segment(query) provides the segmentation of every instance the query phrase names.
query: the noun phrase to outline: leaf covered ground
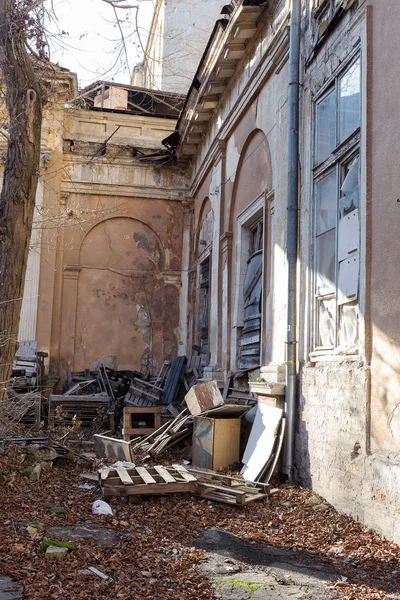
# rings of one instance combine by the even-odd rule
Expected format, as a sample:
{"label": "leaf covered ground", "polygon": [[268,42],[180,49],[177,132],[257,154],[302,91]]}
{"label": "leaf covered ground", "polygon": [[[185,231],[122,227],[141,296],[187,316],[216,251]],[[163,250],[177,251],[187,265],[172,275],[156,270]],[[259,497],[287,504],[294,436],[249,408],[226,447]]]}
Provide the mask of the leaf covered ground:
{"label": "leaf covered ground", "polygon": [[[91,515],[92,502],[101,496],[98,488],[88,490],[78,487],[84,482],[78,475],[89,468],[87,464],[63,464],[44,471],[38,483],[21,474],[21,465],[4,455],[0,459],[1,494],[0,499],[0,574],[14,577],[24,584],[24,599],[103,600],[134,600],[138,599],[169,600],[197,600],[213,598],[213,590],[200,567],[206,556],[192,545],[199,533],[212,527],[224,529],[247,541],[296,551],[299,560],[307,564],[319,563],[339,574],[340,581],[334,584],[340,598],[347,600],[378,600],[400,598],[400,547],[386,540],[335,510],[309,491],[294,486],[284,485],[276,488],[268,501],[259,501],[242,508],[220,504],[182,494],[168,497],[141,498],[138,503],[130,504],[124,499],[113,499],[110,503],[113,510],[113,517]],[[40,543],[46,537],[45,528],[51,525],[65,526],[90,522],[101,524],[127,535],[113,547],[102,547],[88,541],[77,542],[77,548],[60,560],[46,558]],[[91,566],[110,576],[107,580],[81,572]],[[65,510],[56,515],[49,509],[49,503]]]}

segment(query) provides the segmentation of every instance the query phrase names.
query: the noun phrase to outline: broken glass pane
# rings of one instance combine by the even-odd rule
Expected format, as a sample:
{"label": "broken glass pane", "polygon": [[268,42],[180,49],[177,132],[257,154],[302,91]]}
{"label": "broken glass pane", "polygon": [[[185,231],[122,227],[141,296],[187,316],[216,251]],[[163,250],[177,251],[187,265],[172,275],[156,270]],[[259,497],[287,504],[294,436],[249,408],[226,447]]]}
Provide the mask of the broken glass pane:
{"label": "broken glass pane", "polygon": [[354,346],[354,351],[358,351],[358,313],[359,315],[358,304],[355,302],[340,306],[339,311],[339,346],[348,349]]}
{"label": "broken glass pane", "polygon": [[316,238],[316,260],[317,282],[317,295],[325,295],[335,291],[335,229],[323,234]]}
{"label": "broken glass pane", "polygon": [[343,196],[340,200],[341,207],[340,212],[342,217],[348,214],[359,207],[360,189],[360,162],[358,156],[344,167],[344,179],[341,188],[341,192]]}
{"label": "broken glass pane", "polygon": [[337,209],[336,202],[336,170],[333,170],[326,175],[316,183],[317,222],[317,235],[324,232],[336,226],[336,213]]}
{"label": "broken glass pane", "polygon": [[336,99],[335,88],[330,93],[317,103],[316,108],[316,137],[315,160],[317,164],[324,161],[329,156],[336,146]]}
{"label": "broken glass pane", "polygon": [[330,347],[335,345],[335,317],[336,303],[334,298],[330,299],[318,301],[318,339],[317,346]]}
{"label": "broken glass pane", "polygon": [[359,268],[359,255],[358,253],[339,263],[338,290],[338,304],[344,304],[356,300],[358,296]]}
{"label": "broken glass pane", "polygon": [[343,76],[340,81],[339,116],[340,143],[347,139],[360,125],[360,60],[358,59],[348,70]]}

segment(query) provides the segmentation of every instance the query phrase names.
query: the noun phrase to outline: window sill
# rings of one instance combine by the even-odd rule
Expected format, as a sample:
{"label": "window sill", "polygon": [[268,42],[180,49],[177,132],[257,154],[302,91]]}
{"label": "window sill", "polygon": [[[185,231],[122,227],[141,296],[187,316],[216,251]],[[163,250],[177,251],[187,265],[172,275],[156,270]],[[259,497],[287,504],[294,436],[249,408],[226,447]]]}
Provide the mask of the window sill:
{"label": "window sill", "polygon": [[347,354],[343,352],[339,354],[338,350],[326,351],[328,350],[323,350],[319,351],[314,351],[309,354],[309,360],[311,363],[324,362],[355,362],[360,360],[360,354],[352,353]]}

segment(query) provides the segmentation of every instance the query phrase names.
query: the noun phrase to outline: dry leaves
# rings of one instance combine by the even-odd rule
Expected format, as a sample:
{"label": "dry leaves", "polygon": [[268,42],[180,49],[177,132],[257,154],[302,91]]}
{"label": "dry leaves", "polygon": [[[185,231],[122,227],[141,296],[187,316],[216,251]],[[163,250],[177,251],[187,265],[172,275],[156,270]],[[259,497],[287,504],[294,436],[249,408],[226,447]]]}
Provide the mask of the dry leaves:
{"label": "dry leaves", "polygon": [[[91,505],[99,495],[97,490],[79,490],[79,474],[86,466],[68,465],[53,467],[37,484],[17,474],[11,487],[5,457],[0,457],[2,491],[0,505],[3,521],[0,530],[1,572],[23,581],[25,588],[24,599],[55,599],[74,600],[82,598],[132,600],[145,598],[149,600],[196,600],[213,598],[213,592],[199,566],[205,555],[193,547],[194,540],[202,530],[212,527],[224,528],[246,540],[281,548],[296,550],[298,562],[324,564],[339,574],[343,580],[333,585],[340,597],[346,600],[381,600],[400,597],[400,548],[324,504],[322,510],[314,503],[310,503],[311,492],[291,486],[283,486],[270,499],[240,508],[214,503],[184,495],[169,497],[142,498],[137,504],[130,504],[124,499],[112,500],[113,517],[91,516]],[[87,541],[77,542],[78,548],[59,562],[46,559],[39,542],[45,535],[41,525],[70,525],[90,521],[130,534],[129,538],[113,547],[101,547]],[[107,580],[82,572],[92,565],[111,578]],[[48,503],[64,508],[66,514],[54,514],[43,506]]]}

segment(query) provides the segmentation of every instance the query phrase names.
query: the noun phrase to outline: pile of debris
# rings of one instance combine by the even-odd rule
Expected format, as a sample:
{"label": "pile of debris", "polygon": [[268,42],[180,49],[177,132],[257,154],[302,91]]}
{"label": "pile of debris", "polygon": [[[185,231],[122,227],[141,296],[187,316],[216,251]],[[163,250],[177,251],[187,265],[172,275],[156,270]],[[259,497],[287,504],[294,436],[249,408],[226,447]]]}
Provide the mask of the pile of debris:
{"label": "pile of debris", "polygon": [[160,423],[160,416],[166,412],[171,419],[179,413],[178,407],[182,402],[186,392],[203,376],[202,356],[185,357],[181,356],[172,361],[165,361],[158,375],[153,376],[130,370],[117,370],[107,367],[101,363],[93,370],[86,370],[82,372],[69,372],[65,386],[65,391],[63,395],[52,394],[49,399],[48,414],[48,421],[50,428],[56,424],[66,426],[77,420],[81,423],[81,428],[89,427],[93,430],[100,431],[105,427],[114,435],[122,426],[123,415],[125,435],[128,435],[127,419],[129,419],[129,412],[124,413],[125,407],[130,407],[132,416],[136,412],[140,417],[133,420],[132,432],[140,428],[140,434],[145,434],[156,429]]}
{"label": "pile of debris", "polygon": [[[136,437],[132,434],[141,430],[132,428],[132,420],[139,418],[136,411],[155,411],[150,407],[124,407],[124,440],[95,434],[95,450],[98,458],[117,459],[122,462],[100,471],[100,482],[105,498],[126,496],[130,499],[135,496],[190,492],[218,501],[241,505],[263,497],[267,494],[267,485],[277,465],[282,445],[285,426],[282,409],[269,404],[229,404],[225,402],[216,381],[197,383],[185,395],[186,407],[173,418],[150,431]],[[156,464],[150,467],[145,461],[155,460],[178,444],[186,444],[187,464],[193,463],[188,469],[177,463],[167,466]],[[232,478],[221,474],[221,469],[226,469],[242,463],[241,476]],[[162,416],[157,412],[158,425]],[[140,455],[139,463],[145,466],[136,466]],[[145,418],[146,413],[142,412],[141,418]]]}
{"label": "pile of debris", "polygon": [[20,341],[13,365],[12,375],[7,390],[7,400],[2,407],[2,419],[10,425],[22,425],[31,427],[40,422],[43,415],[43,391],[46,385],[45,366],[45,359],[49,355],[45,352],[41,352],[37,351],[37,341]]}

